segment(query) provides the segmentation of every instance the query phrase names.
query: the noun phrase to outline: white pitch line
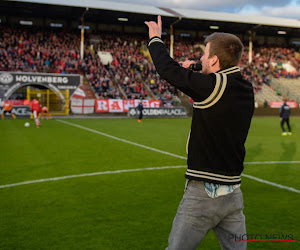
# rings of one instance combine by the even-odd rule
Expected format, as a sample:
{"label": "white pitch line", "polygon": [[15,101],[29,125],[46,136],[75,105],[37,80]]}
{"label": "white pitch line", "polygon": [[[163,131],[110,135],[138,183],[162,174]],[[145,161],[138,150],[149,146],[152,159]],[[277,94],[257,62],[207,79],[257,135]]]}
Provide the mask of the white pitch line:
{"label": "white pitch line", "polygon": [[[57,177],[29,181],[23,182],[4,185],[0,185],[0,189],[17,186],[36,183],[45,182],[55,181],[67,179],[83,177],[90,176],[104,175],[111,174],[116,174],[132,172],[155,170],[173,169],[186,168],[186,165],[182,166],[168,166],[160,167],[144,168],[134,169],[120,170],[112,171],[98,172],[81,174],[77,175],[73,175]],[[279,188],[288,190],[293,192],[300,193],[300,190],[299,190],[286,186],[263,180],[246,174],[242,174],[242,176],[255,180],[259,182],[271,185]]]}
{"label": "white pitch line", "polygon": [[[91,129],[72,123],[67,122],[62,120],[57,120],[57,121],[86,130],[106,136],[110,138],[118,140],[127,143],[137,146],[155,151],[161,153],[175,157],[183,159],[187,159],[188,158],[178,155],[174,154],[164,151],[153,148],[139,144],[126,140],[104,133]],[[242,174],[242,176],[270,185],[275,186],[282,189],[286,189],[293,192],[300,193],[300,191],[291,187],[285,186],[275,183],[263,180],[256,177],[250,175]],[[279,164],[277,163],[284,164],[291,164],[300,163],[300,161],[281,161],[283,162],[277,161],[267,161],[263,162],[244,162],[245,165],[249,165],[268,164]]]}
{"label": "white pitch line", "polygon": [[[178,158],[187,160],[187,157],[182,156],[171,153],[154,148],[150,147],[140,144],[130,141],[113,136],[99,131],[95,130],[79,125],[61,120],[56,120],[56,121],[70,125],[75,127],[102,135],[110,138],[124,142],[130,144],[147,149],[164,154]],[[256,165],[261,164],[269,164],[288,163],[300,163],[300,161],[266,161],[264,162],[245,162],[243,163],[248,165],[252,164]]]}
{"label": "white pitch line", "polygon": [[300,161],[266,161],[264,162],[245,162],[243,163],[247,165],[251,165],[266,164],[296,164],[300,163]]}
{"label": "white pitch line", "polygon": [[[168,169],[177,168],[182,168],[187,166],[167,166],[165,167],[150,168],[134,169],[123,170],[89,173],[83,174],[58,177],[29,181],[23,182],[4,185],[0,185],[0,189],[16,186],[49,181],[54,181],[64,179],[74,178],[88,176],[111,174],[139,171],[150,170]],[[117,140],[130,144],[140,147],[171,156],[182,159],[186,159],[188,158],[178,155],[174,154],[143,145],[126,140],[101,132],[91,129],[72,123],[60,120],[57,121],[76,127],[108,137]],[[250,175],[242,174],[242,176],[267,184],[283,189],[286,189],[293,192],[300,193],[300,190],[295,189],[290,187],[260,179],[256,177]],[[268,161],[264,162],[245,162],[244,164],[252,165],[265,164],[279,164],[277,163],[283,164],[300,163],[300,161]]]}
{"label": "white pitch line", "polygon": [[250,175],[244,174],[242,174],[242,176],[255,180],[259,182],[271,185],[279,188],[288,190],[294,192],[299,193],[300,195],[300,190],[295,189],[291,187],[285,186],[284,186],[280,184],[275,183],[261,179]]}
{"label": "white pitch line", "polygon": [[57,177],[29,181],[17,183],[10,184],[4,185],[0,185],[0,189],[17,186],[23,185],[36,183],[43,182],[55,181],[60,180],[74,178],[90,176],[102,175],[113,174],[125,173],[130,172],[134,172],[152,170],[172,169],[184,168],[187,166],[163,166],[165,167],[160,167],[144,168],[134,169],[120,170],[112,171],[98,172],[81,174],[77,175],[73,175]]}
{"label": "white pitch line", "polygon": [[[61,120],[56,120],[56,121],[70,125],[75,127],[102,135],[110,138],[124,142],[130,144],[147,149],[164,154],[172,156],[178,158],[187,160],[187,157],[182,156],[171,153],[157,149],[140,144],[123,139],[92,129],[79,125]],[[249,165],[268,164],[291,164],[300,163],[300,161],[266,161],[262,162],[244,162],[245,165]]]}
{"label": "white pitch line", "polygon": [[95,130],[88,128],[72,123],[61,120],[56,120],[59,122],[67,124],[85,130],[102,135],[116,140],[124,142],[130,144],[147,149],[160,153],[178,158],[184,159],[188,159],[185,157],[181,156],[164,151],[150,147],[140,144],[123,139],[117,137]]}

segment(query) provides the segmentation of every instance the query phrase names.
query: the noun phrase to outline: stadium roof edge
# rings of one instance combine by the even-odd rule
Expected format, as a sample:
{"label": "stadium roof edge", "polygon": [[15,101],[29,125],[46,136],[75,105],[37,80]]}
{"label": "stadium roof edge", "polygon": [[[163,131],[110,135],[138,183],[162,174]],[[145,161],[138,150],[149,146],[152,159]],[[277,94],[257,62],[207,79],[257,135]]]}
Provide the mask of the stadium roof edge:
{"label": "stadium roof edge", "polygon": [[8,0],[11,2],[22,2],[42,4],[58,5],[63,6],[76,7],[96,9],[110,10],[113,11],[128,12],[144,14],[155,15],[159,15],[163,16],[174,17],[174,14],[172,14],[156,7],[152,6],[147,6],[147,8],[143,5],[128,3],[123,3],[111,1],[106,1],[98,0],[100,1],[90,0],[83,0],[85,1],[79,0]]}
{"label": "stadium roof edge", "polygon": [[177,12],[181,13],[184,16],[193,19],[201,19],[205,20],[216,21],[233,22],[240,23],[253,24],[271,26],[285,27],[294,28],[300,28],[300,20],[294,19],[283,18],[273,17],[253,16],[237,14],[228,13],[220,12],[212,12],[195,10],[185,9],[176,9],[176,13]]}
{"label": "stadium roof edge", "polygon": [[45,4],[65,6],[86,8],[107,10],[125,12],[154,15],[159,15],[169,17],[179,17],[189,19],[217,21],[241,23],[262,25],[271,26],[294,28],[300,28],[300,20],[294,19],[271,17],[256,16],[252,16],[220,12],[204,11],[188,9],[174,8],[169,8],[158,7],[146,5],[127,3],[116,2],[112,1],[92,0],[84,0],[86,1],[78,0],[7,0],[13,2],[25,2],[30,3]]}

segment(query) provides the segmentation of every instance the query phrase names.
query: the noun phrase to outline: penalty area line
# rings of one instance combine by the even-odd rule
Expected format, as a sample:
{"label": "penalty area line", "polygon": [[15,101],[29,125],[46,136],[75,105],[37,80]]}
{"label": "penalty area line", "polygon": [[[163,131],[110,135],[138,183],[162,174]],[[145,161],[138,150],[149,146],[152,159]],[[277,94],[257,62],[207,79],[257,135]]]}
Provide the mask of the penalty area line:
{"label": "penalty area line", "polygon": [[57,177],[43,179],[28,181],[17,183],[2,185],[0,185],[0,189],[17,186],[30,184],[44,182],[55,181],[67,179],[83,177],[90,176],[104,175],[111,174],[117,174],[130,172],[134,172],[154,170],[173,169],[186,168],[186,166],[165,166],[163,167],[158,167],[144,168],[132,169],[122,170],[110,171],[98,172],[81,174],[77,175],[73,175]]}

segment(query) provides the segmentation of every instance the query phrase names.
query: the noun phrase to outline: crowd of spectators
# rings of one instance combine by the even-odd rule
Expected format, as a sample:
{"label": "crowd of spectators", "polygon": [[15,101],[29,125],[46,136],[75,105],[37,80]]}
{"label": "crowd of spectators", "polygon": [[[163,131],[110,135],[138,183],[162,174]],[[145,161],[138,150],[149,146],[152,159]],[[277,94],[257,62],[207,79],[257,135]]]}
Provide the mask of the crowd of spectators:
{"label": "crowd of spectators", "polygon": [[119,90],[113,86],[110,74],[101,62],[98,56],[91,52],[86,46],[84,55],[84,59],[80,59],[80,39],[77,33],[64,30],[60,31],[54,30],[42,30],[35,27],[26,28],[22,27],[13,27],[0,26],[0,71],[7,71],[43,72],[65,74],[83,73],[87,76],[100,98],[120,98]]}
{"label": "crowd of spectators", "polygon": [[173,95],[177,95],[177,91],[174,87],[169,85],[166,81],[161,79],[157,73],[145,49],[147,41],[144,36],[137,36],[122,34],[102,34],[101,37],[91,39],[96,42],[97,51],[103,51],[108,52],[112,55],[113,59],[111,63],[107,67],[114,77],[114,79],[119,86],[123,89],[128,99],[149,98],[149,90],[154,98],[162,100],[162,105],[167,106],[173,106]]}
{"label": "crowd of spectators", "polygon": [[95,51],[87,47],[84,52],[84,59],[81,65],[81,70],[89,80],[99,98],[102,99],[119,99],[121,95],[119,89],[114,86],[111,75],[108,68],[102,63],[100,59],[97,55]]}
{"label": "crowd of spectators", "polygon": [[4,71],[5,70],[39,72],[68,73],[72,73],[77,72],[80,63],[79,56],[79,49],[80,39],[75,35],[71,33],[60,31],[62,32],[42,31],[36,28],[32,28],[28,29],[23,27],[15,28],[1,26],[0,31],[0,69]]}
{"label": "crowd of spectators", "polygon": [[[129,99],[150,98],[161,99],[164,106],[173,106],[173,97],[177,95],[177,90],[158,75],[146,49],[147,40],[145,36],[111,33],[103,33],[96,35],[88,34],[84,54],[84,59],[80,59],[80,39],[78,33],[64,30],[45,29],[17,27],[10,27],[0,26],[0,71],[19,71],[44,72],[65,74],[72,73],[83,73],[89,80],[99,98],[119,98],[124,97]],[[280,77],[291,78],[299,77],[300,63],[300,56],[299,49],[280,47],[255,46],[252,55],[252,63],[248,64],[248,48],[246,47],[239,66],[246,79],[253,83],[255,91],[261,91],[263,84],[269,84],[271,76],[278,78]],[[190,40],[181,39],[174,44],[174,59],[179,62],[188,59],[197,61],[201,58],[203,46]],[[112,61],[106,65],[102,63],[97,51],[109,52],[112,56]],[[165,38],[165,43],[169,48],[169,40]],[[286,65],[295,70],[287,70]]]}
{"label": "crowd of spectators", "polygon": [[[260,46],[262,47],[255,47],[252,53],[252,61],[250,65],[248,64],[249,58],[249,51],[247,47],[246,48],[239,66],[240,66],[242,72],[246,79],[253,83],[255,92],[258,92],[262,90],[262,85],[265,84],[269,85],[270,83],[271,76],[278,78],[295,78],[300,76],[300,55],[295,48],[274,47]],[[287,71],[287,65],[292,70]]]}
{"label": "crowd of spectators", "polygon": [[148,98],[149,96],[148,90],[145,87],[142,79],[140,74],[144,66],[146,66],[149,62],[148,58],[141,52],[140,48],[143,41],[141,37],[129,35],[119,34],[103,34],[97,39],[92,39],[97,41],[97,50],[102,51],[109,52],[112,56],[113,60],[111,62],[107,67],[111,73],[114,78],[115,82],[121,87],[125,94],[128,99],[133,99]]}

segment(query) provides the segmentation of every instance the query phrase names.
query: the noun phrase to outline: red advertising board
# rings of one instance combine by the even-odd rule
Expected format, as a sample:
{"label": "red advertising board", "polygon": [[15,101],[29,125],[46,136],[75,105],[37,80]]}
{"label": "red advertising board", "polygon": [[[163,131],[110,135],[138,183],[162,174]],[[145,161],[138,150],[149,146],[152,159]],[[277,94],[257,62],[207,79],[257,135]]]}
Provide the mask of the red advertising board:
{"label": "red advertising board", "polygon": [[[283,102],[284,101],[272,101],[274,102],[270,102],[270,107],[273,108],[280,108],[282,106]],[[296,108],[298,107],[297,102],[292,101],[288,101],[287,103],[290,107],[291,108]]]}
{"label": "red advertising board", "polygon": [[[131,100],[111,99],[96,99],[95,102],[95,112],[102,113],[119,113],[128,112],[129,107],[136,107],[139,103],[141,100],[137,99]],[[161,101],[159,100],[142,100],[143,105],[146,108],[156,108],[160,107]]]}

